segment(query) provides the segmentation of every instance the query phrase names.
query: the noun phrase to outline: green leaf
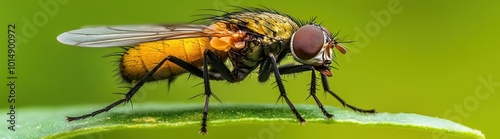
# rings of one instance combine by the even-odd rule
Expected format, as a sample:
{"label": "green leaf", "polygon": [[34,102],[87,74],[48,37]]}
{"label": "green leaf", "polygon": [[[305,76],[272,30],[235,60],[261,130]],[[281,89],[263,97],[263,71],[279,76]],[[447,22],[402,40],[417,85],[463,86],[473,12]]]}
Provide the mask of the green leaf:
{"label": "green leaf", "polygon": [[[129,107],[116,108],[109,112],[87,119],[67,123],[64,117],[67,115],[74,116],[83,114],[102,107],[102,105],[92,105],[67,107],[54,109],[42,108],[38,108],[20,109],[16,111],[16,131],[4,130],[0,133],[0,137],[5,138],[65,138],[97,132],[128,128],[148,128],[169,127],[189,125],[197,125],[201,122],[202,109],[202,105],[198,104],[135,104],[133,110]],[[325,119],[320,110],[314,105],[296,105],[297,109],[306,119],[309,124],[332,124],[332,126],[340,124],[402,127],[441,132],[448,134],[485,139],[484,135],[479,131],[448,120],[425,116],[416,114],[398,113],[389,113],[365,114],[354,112],[348,109],[325,106],[327,110],[336,116],[332,119]],[[209,118],[209,126],[247,122],[267,122],[271,121],[290,122],[297,122],[287,105],[263,104],[219,104],[210,106]]]}

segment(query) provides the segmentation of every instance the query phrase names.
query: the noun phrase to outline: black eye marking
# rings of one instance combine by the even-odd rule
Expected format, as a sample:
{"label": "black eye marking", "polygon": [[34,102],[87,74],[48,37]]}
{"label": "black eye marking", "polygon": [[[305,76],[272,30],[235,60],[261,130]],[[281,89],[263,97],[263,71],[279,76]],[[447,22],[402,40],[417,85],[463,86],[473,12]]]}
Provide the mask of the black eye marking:
{"label": "black eye marking", "polygon": [[293,51],[297,57],[303,60],[307,60],[312,58],[316,56],[319,53],[323,46],[325,42],[325,36],[322,29],[319,27],[315,25],[305,25],[297,30],[294,34],[291,45]]}

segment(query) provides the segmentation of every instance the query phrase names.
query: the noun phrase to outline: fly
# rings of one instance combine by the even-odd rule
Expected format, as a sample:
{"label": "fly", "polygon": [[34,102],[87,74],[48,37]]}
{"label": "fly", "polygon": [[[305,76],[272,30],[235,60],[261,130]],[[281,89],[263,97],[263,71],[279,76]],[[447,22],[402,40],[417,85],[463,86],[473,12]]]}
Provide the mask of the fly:
{"label": "fly", "polygon": [[[133,46],[120,56],[120,73],[124,81],[135,84],[125,95],[125,97],[103,108],[85,115],[67,117],[67,121],[73,121],[88,118],[110,110],[119,104],[129,102],[138,90],[147,82],[162,80],[172,80],[179,75],[187,72],[203,79],[204,91],[201,95],[205,97],[205,102],[200,132],[202,135],[207,133],[208,104],[211,96],[219,100],[210,89],[210,80],[218,80],[233,83],[244,80],[253,70],[258,70],[258,82],[266,82],[273,73],[280,93],[279,99],[283,99],[287,104],[300,123],[304,124],[305,120],[289,99],[282,82],[281,75],[311,71],[311,88],[316,87],[316,71],[320,72],[322,86],[325,91],[335,97],[343,106],[362,113],[376,113],[375,109],[367,110],[358,108],[345,102],[329,88],[327,77],[331,77],[330,65],[334,60],[334,48],[344,54],[346,50],[336,38],[336,34],[331,34],[329,30],[313,21],[303,21],[288,15],[270,9],[250,8],[240,8],[239,11],[226,13],[219,16],[212,16],[200,19],[208,24],[177,24],[108,26],[78,29],[63,33],[57,37],[58,41],[65,44],[84,47],[104,47]],[[316,95],[316,89],[310,89],[311,95],[326,118],[331,118],[334,116],[326,111]],[[299,64],[278,64],[290,54]],[[232,68],[225,64],[225,61],[230,61]]]}

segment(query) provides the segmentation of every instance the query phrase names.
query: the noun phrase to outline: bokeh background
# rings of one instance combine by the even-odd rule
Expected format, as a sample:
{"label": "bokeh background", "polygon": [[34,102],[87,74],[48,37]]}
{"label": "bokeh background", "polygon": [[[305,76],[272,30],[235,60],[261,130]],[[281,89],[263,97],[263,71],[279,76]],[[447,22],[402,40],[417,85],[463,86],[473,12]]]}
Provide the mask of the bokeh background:
{"label": "bokeh background", "polygon": [[[81,48],[64,45],[57,42],[56,36],[63,32],[91,25],[109,25],[165,23],[184,23],[197,19],[191,15],[208,13],[199,9],[216,9],[232,11],[231,5],[250,7],[266,6],[302,19],[314,17],[332,31],[341,30],[340,35],[358,42],[347,44],[351,48],[348,55],[338,55],[339,70],[334,71],[334,77],[329,79],[331,87],[350,104],[365,108],[374,108],[382,112],[406,112],[446,118],[483,131],[487,138],[500,138],[498,129],[500,113],[497,107],[500,103],[500,50],[499,43],[500,22],[499,1],[373,0],[372,1],[350,0],[265,1],[261,0],[248,1],[238,0],[173,1],[126,1],[26,0],[22,1],[4,1],[0,6],[3,27],[10,23],[15,23],[20,27],[26,26],[31,22],[37,22],[36,31],[23,32],[19,29],[17,35],[27,38],[17,46],[18,87],[17,104],[19,109],[30,107],[52,107],[91,104],[107,104],[122,97],[111,93],[127,91],[122,88],[115,70],[115,58],[105,58],[101,56],[122,50],[118,48]],[[206,136],[197,135],[199,125],[176,128],[128,130],[111,131],[76,137],[81,138],[218,138],[363,138],[458,139],[464,137],[448,136],[436,136],[432,132],[402,128],[341,125],[309,125],[303,126],[287,124],[283,130],[271,132],[270,136],[266,136],[270,128],[281,123],[249,123],[210,127],[210,134]],[[167,92],[167,81],[147,84],[134,99],[135,104],[150,102],[175,103],[202,103],[203,99],[187,99],[203,91],[201,86],[193,87],[202,80],[182,75]],[[255,73],[242,82],[235,84],[220,82],[212,82],[213,91],[225,102],[238,103],[274,103],[278,95],[278,89],[273,89],[270,82],[262,84],[257,82]],[[307,91],[310,74],[302,74],[294,78],[290,76],[285,84],[291,100],[296,104],[314,104],[313,100],[304,100],[308,95]],[[57,2],[58,10],[54,12],[48,12],[38,3]],[[321,100],[328,105],[341,106],[333,97],[327,96]],[[6,62],[2,62],[0,66],[2,77],[1,84],[5,84]],[[32,19],[40,12],[46,12],[47,21],[41,18]],[[8,96],[6,87],[1,87],[2,97]],[[5,109],[7,102],[1,101],[1,109]],[[4,32],[0,38],[4,43],[6,37]],[[6,55],[6,47],[1,47],[3,55]],[[1,56],[0,61],[7,61],[6,56]],[[385,13],[390,16],[378,16]]]}

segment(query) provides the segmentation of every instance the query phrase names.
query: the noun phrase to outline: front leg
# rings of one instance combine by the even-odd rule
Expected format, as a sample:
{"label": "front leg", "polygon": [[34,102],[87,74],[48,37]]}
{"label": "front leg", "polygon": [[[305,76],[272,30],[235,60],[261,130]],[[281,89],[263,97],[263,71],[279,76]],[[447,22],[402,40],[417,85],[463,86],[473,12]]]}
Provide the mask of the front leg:
{"label": "front leg", "polygon": [[[300,73],[308,71],[312,71],[310,87],[310,96],[312,96],[315,100],[318,106],[323,113],[327,118],[329,118],[333,117],[333,115],[328,113],[323,107],[322,103],[317,98],[315,94],[316,94],[316,78],[313,66],[309,65],[301,65],[287,64],[289,65],[284,65],[280,67],[279,68],[279,73],[282,74],[293,74]],[[327,76],[322,74],[321,75],[321,80],[324,91],[327,92],[334,97],[345,107],[347,107],[355,111],[365,113],[376,113],[375,109],[367,110],[361,109],[349,104],[331,90],[328,84]],[[260,77],[259,75],[259,79],[266,79],[266,77]]]}
{"label": "front leg", "polygon": [[316,95],[316,88],[317,84],[316,79],[317,81],[316,74],[313,67],[310,65],[296,65],[290,64],[288,65],[284,65],[280,67],[279,68],[279,72],[283,74],[291,74],[300,73],[308,71],[311,71],[311,81],[309,91],[310,89],[310,94],[308,98],[310,97],[314,97],[313,98],[320,109],[325,116],[329,119],[333,117],[333,115],[327,112],[323,105]]}

